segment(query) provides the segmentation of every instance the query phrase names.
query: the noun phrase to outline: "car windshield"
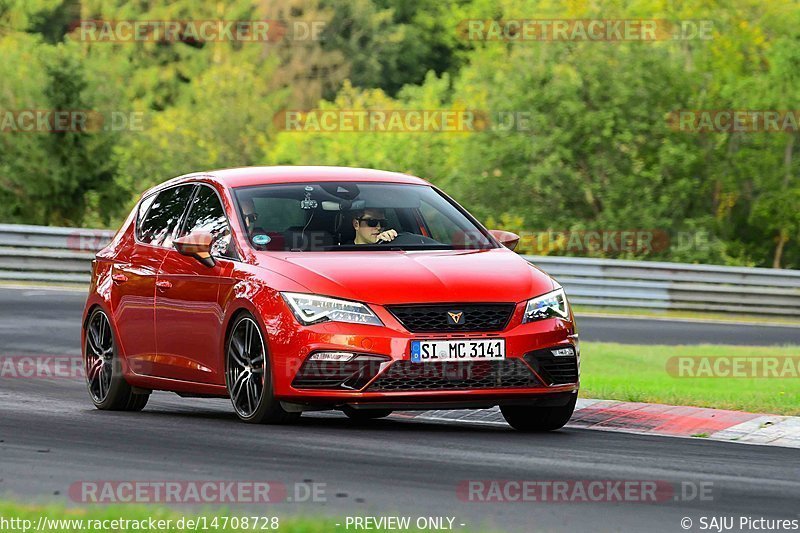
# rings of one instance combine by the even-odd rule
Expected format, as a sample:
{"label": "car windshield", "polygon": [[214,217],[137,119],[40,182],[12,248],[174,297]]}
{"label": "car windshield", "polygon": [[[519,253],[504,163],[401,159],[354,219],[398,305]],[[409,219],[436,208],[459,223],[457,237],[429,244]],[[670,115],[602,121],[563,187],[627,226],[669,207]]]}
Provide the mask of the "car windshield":
{"label": "car windshield", "polygon": [[[463,249],[488,249],[496,246],[484,230],[451,201],[430,186],[405,184],[343,182],[320,182],[243,187],[235,189],[240,214],[252,245],[259,250],[310,251]],[[364,238],[375,241],[379,232],[394,230],[392,241],[364,242]]]}

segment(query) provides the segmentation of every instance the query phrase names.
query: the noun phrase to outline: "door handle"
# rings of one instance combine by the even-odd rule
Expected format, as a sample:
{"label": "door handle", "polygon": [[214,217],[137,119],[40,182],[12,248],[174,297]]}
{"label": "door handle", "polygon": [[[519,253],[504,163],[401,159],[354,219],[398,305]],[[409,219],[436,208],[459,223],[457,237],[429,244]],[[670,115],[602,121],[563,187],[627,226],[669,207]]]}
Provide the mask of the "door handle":
{"label": "door handle", "polygon": [[172,287],[172,283],[170,281],[164,280],[160,280],[156,282],[156,284],[157,288],[162,291],[166,290]]}
{"label": "door handle", "polygon": [[127,282],[128,278],[125,274],[121,273],[115,273],[111,276],[113,282],[118,284]]}

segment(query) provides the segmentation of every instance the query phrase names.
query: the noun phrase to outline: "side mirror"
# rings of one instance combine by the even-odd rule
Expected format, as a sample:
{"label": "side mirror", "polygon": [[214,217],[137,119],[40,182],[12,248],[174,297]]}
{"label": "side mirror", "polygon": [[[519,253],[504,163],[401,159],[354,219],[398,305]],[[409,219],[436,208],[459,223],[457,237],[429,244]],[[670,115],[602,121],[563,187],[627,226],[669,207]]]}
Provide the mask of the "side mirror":
{"label": "side mirror", "polygon": [[510,232],[502,230],[490,230],[490,234],[504,246],[510,250],[514,250],[518,244],[520,238],[517,234]]}
{"label": "side mirror", "polygon": [[180,254],[187,256],[194,257],[202,264],[208,267],[213,267],[215,264],[215,260],[211,253],[211,247],[215,238],[211,233],[204,231],[196,231],[173,241],[173,245]]}

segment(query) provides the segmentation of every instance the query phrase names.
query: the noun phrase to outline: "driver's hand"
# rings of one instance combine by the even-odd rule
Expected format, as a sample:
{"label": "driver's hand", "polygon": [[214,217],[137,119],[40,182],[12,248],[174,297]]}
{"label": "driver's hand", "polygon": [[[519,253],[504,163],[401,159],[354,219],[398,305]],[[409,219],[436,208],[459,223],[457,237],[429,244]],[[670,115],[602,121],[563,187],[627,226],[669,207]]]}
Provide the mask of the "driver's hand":
{"label": "driver's hand", "polygon": [[390,242],[396,238],[398,234],[396,230],[392,229],[388,230],[380,233],[377,237],[378,241]]}

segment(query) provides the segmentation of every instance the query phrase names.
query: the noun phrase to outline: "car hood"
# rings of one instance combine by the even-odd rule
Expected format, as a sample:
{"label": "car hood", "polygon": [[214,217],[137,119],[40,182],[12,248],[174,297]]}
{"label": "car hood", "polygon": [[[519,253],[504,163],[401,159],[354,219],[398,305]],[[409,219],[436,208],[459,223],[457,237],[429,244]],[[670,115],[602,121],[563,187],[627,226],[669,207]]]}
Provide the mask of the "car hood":
{"label": "car hood", "polygon": [[556,285],[550,277],[513,252],[499,249],[464,251],[296,252],[292,253],[258,252],[258,259],[261,266],[292,280],[306,288],[306,292],[377,304],[444,302],[519,302],[552,290]]}

